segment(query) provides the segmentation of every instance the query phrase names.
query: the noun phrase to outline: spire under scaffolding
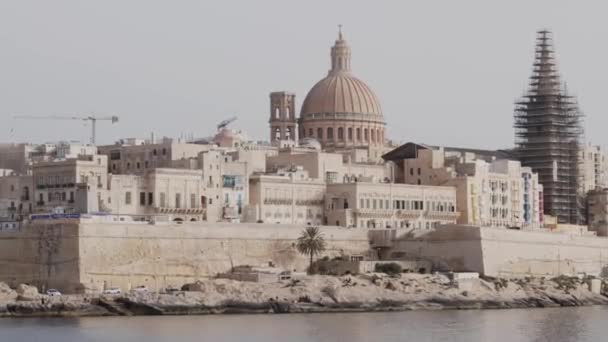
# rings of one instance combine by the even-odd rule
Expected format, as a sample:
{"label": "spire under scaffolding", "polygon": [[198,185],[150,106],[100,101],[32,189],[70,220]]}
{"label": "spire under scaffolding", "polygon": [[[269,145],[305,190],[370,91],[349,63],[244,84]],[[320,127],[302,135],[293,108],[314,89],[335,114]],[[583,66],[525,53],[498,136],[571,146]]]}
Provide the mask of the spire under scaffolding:
{"label": "spire under scaffolding", "polygon": [[540,182],[543,186],[543,201],[545,214],[557,217],[559,223],[583,223],[582,202],[579,193],[579,146],[583,137],[582,118],[576,98],[567,94],[566,88],[562,85],[555,63],[551,32],[546,30],[540,30],[537,35],[535,57],[532,74],[527,92],[515,105],[514,121],[516,150],[523,166],[528,166],[538,173]]}

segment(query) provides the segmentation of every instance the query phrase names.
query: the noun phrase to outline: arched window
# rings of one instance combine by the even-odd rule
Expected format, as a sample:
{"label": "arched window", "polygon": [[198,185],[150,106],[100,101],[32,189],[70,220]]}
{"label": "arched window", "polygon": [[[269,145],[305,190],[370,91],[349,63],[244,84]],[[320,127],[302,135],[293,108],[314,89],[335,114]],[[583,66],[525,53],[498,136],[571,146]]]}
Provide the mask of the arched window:
{"label": "arched window", "polygon": [[317,138],[319,139],[323,139],[323,130],[322,128],[318,128],[317,131]]}
{"label": "arched window", "polygon": [[348,129],[348,140],[351,141],[353,140],[353,130],[350,126]]}
{"label": "arched window", "polygon": [[287,127],[286,130],[285,135],[285,139],[291,139],[291,128]]}
{"label": "arched window", "polygon": [[280,117],[280,111],[279,107],[275,107],[274,113],[275,119],[279,119]]}
{"label": "arched window", "polygon": [[327,129],[327,138],[328,140],[333,139],[333,129],[334,128],[330,127],[328,128]]}
{"label": "arched window", "polygon": [[369,130],[371,131],[371,142],[375,142],[375,130],[373,129]]}
{"label": "arched window", "polygon": [[281,133],[280,128],[276,127],[278,128],[275,128],[275,138],[276,140],[280,140],[281,138]]}
{"label": "arched window", "polygon": [[313,130],[314,129],[310,128],[308,134],[309,137],[313,137]]}
{"label": "arched window", "polygon": [[340,127],[338,129],[338,139],[340,140],[344,140],[344,134],[343,129],[344,128]]}
{"label": "arched window", "polygon": [[367,141],[365,142],[369,141],[368,129],[366,127],[364,130],[364,141]]}
{"label": "arched window", "polygon": [[356,128],[356,139],[357,141],[361,141],[361,130],[360,128]]}

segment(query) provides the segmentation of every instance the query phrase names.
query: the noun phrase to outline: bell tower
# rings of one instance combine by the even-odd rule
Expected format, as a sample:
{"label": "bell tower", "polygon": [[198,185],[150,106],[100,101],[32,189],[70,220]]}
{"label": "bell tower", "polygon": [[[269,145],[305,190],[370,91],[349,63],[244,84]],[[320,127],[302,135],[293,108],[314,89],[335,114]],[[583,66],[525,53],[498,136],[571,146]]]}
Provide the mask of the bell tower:
{"label": "bell tower", "polygon": [[276,142],[280,140],[290,140],[295,141],[297,140],[296,131],[296,124],[297,122],[295,114],[295,94],[287,92],[272,92],[270,95],[270,117],[269,121],[270,129],[270,142]]}

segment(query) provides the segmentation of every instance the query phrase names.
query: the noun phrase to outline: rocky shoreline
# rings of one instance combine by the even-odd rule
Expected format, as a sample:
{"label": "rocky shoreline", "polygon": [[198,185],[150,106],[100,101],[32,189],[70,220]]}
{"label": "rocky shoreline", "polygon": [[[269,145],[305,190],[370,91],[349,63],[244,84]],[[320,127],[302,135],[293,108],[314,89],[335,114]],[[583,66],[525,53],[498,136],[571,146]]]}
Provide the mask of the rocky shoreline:
{"label": "rocky shoreline", "polygon": [[[244,313],[302,313],[396,311],[453,309],[497,309],[608,305],[608,293],[597,294],[590,291],[586,281],[570,277],[546,278],[502,279],[487,278],[466,280],[455,283],[444,275],[430,275],[404,274],[393,277],[380,274],[338,277],[330,276],[312,276],[284,283],[267,284],[219,279],[210,279],[184,285],[182,290],[169,293],[141,293],[131,292],[119,295],[66,295],[54,297],[39,294],[33,286],[21,285],[16,289],[9,288],[6,284],[0,283],[0,317],[74,317],[97,316],[171,315],[231,314]],[[604,281],[603,290],[608,287]]]}

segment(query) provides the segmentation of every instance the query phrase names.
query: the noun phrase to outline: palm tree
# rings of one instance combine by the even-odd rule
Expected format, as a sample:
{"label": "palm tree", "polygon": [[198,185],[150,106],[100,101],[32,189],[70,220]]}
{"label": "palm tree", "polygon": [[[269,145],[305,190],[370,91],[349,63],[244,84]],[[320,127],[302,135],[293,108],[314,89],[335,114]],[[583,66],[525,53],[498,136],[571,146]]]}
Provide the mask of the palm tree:
{"label": "palm tree", "polygon": [[312,271],[313,257],[318,254],[325,250],[325,241],[323,235],[318,227],[312,226],[302,231],[301,236],[297,240],[297,250],[302,254],[310,256],[309,273]]}

